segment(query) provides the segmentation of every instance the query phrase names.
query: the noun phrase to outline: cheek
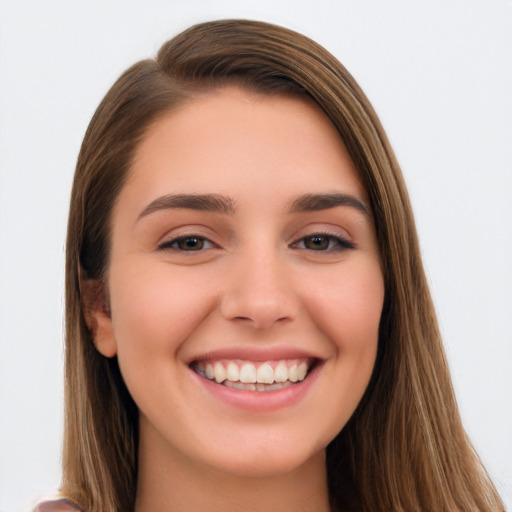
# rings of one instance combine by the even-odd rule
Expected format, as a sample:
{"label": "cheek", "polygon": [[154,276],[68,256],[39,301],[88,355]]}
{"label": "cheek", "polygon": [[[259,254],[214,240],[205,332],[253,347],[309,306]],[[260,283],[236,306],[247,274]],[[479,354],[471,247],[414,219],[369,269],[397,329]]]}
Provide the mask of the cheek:
{"label": "cheek", "polygon": [[323,286],[317,288],[317,293],[310,295],[309,303],[318,327],[325,332],[336,347],[340,355],[375,353],[378,339],[378,332],[384,297],[384,286],[382,274],[378,263],[348,265],[339,272],[331,273],[328,280],[323,280]]}
{"label": "cheek", "polygon": [[158,264],[150,271],[136,271],[136,265],[130,265],[131,272],[121,269],[112,272],[110,277],[111,289],[116,292],[111,297],[112,316],[114,332],[118,348],[118,356],[129,365],[131,360],[138,362],[174,358],[180,346],[209,313],[215,304],[215,297],[209,292],[200,275],[193,277],[182,272],[170,272],[168,265]]}
{"label": "cheek", "polygon": [[321,432],[321,439],[324,443],[323,447],[337,435],[350,419],[362,398],[372,375],[377,352],[379,327],[384,297],[384,285],[379,263],[359,261],[332,267],[324,274],[317,273],[315,291],[303,289],[302,298],[308,312],[308,316],[323,339],[327,339],[332,351],[324,366],[325,379],[321,382],[322,388],[316,400],[317,418],[325,416],[329,419],[322,424],[318,423],[313,427]]}

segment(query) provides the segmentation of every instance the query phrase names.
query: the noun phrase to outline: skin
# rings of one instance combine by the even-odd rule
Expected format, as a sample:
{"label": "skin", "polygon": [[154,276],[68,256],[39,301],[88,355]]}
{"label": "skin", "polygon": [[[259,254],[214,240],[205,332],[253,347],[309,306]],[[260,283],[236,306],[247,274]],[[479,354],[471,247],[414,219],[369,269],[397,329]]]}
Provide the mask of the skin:
{"label": "skin", "polygon": [[[293,211],[292,204],[302,195],[343,193],[366,205],[366,196],[342,141],[329,120],[314,104],[294,97],[261,95],[230,87],[210,92],[192,100],[154,124],[138,148],[128,181],[121,192],[113,212],[111,253],[107,277],[110,314],[96,307],[92,319],[97,349],[108,358],[117,355],[124,380],[140,411],[139,465],[136,512],[179,510],[262,510],[329,511],[325,464],[325,447],[346,424],[363,395],[374,367],[384,287],[371,212],[347,204],[313,211]],[[221,349],[301,350],[319,360],[315,379],[300,400],[271,411],[249,411],[222,401],[206,390],[190,367],[191,361]],[[170,194],[217,194],[228,198],[234,211],[204,211],[186,207],[155,207],[155,201]],[[198,250],[184,250],[177,237],[196,236]],[[316,233],[320,248],[310,242]]]}

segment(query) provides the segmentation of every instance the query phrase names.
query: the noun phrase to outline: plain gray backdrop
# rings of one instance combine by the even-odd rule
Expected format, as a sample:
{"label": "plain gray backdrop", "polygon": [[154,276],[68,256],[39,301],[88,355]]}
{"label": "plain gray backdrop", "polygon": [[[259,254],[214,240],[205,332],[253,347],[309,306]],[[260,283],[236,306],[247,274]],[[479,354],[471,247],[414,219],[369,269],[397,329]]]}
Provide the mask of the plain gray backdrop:
{"label": "plain gray backdrop", "polygon": [[0,1],[0,512],[28,511],[38,497],[56,491],[60,476],[59,462],[63,415],[62,347],[64,239],[70,186],[79,146],[90,117],[106,91],[122,71],[137,60],[154,55],[162,42],[191,24],[217,18],[240,17],[259,19],[285,25],[317,40],[341,60],[360,83],[379,114],[401,164],[413,202],[424,259],[438,313],[463,420],[469,434],[508,506],[512,509],[512,199],[512,2],[505,0],[457,1],[302,1],[140,1],[17,1]]}

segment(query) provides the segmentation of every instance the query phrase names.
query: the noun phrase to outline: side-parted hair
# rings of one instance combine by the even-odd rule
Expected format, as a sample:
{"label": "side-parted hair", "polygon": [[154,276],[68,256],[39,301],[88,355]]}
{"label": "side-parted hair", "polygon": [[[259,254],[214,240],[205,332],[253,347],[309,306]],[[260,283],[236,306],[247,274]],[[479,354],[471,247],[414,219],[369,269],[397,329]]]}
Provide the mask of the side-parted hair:
{"label": "side-parted hair", "polygon": [[62,494],[77,502],[86,512],[128,512],[133,510],[137,475],[138,411],[123,382],[116,358],[104,358],[96,349],[85,319],[89,283],[102,283],[108,270],[112,209],[129,173],[134,153],[150,127],[162,117],[198,95],[228,84],[263,94],[286,94],[311,99],[324,111],[340,134],[367,192],[373,214],[385,283],[385,299],[380,326],[378,353],[373,375],[363,398],[349,422],[327,448],[327,464],[331,505],[336,510],[376,512],[393,511],[479,511],[496,512],[505,508],[474,451],[461,423],[422,262],[412,211],[401,171],[379,120],[361,89],[345,68],[321,46],[296,32],[266,23],[242,20],[223,20],[193,26],[164,44],[155,59],[137,62],[118,79],[98,107],[87,130],[78,159],[72,192],[67,238],[66,271],[65,437],[64,441]]}

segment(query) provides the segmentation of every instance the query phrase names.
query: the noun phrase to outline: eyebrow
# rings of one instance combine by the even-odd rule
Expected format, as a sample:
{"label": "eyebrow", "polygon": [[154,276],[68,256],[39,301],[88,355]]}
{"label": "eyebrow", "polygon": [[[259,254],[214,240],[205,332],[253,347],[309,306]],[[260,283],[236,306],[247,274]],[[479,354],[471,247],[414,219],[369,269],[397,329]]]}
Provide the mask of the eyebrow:
{"label": "eyebrow", "polygon": [[[234,215],[236,211],[235,203],[231,198],[217,194],[170,194],[157,198],[145,207],[139,215],[138,219],[158,211],[170,209],[177,209],[181,208]],[[340,206],[346,206],[354,208],[366,214],[370,213],[364,202],[351,195],[340,193],[323,193],[321,194],[305,194],[295,199],[291,204],[290,213],[299,213],[303,212],[324,210]]]}
{"label": "eyebrow", "polygon": [[189,209],[230,214],[235,214],[235,209],[234,202],[229,198],[221,195],[213,194],[171,194],[157,198],[145,207],[139,215],[138,219],[160,210],[184,208]]}
{"label": "eyebrow", "polygon": [[370,211],[363,201],[351,195],[340,193],[325,193],[323,194],[306,194],[295,199],[292,204],[290,209],[291,213],[314,211],[322,210],[332,208],[339,206],[348,206],[356,209],[368,215]]}

